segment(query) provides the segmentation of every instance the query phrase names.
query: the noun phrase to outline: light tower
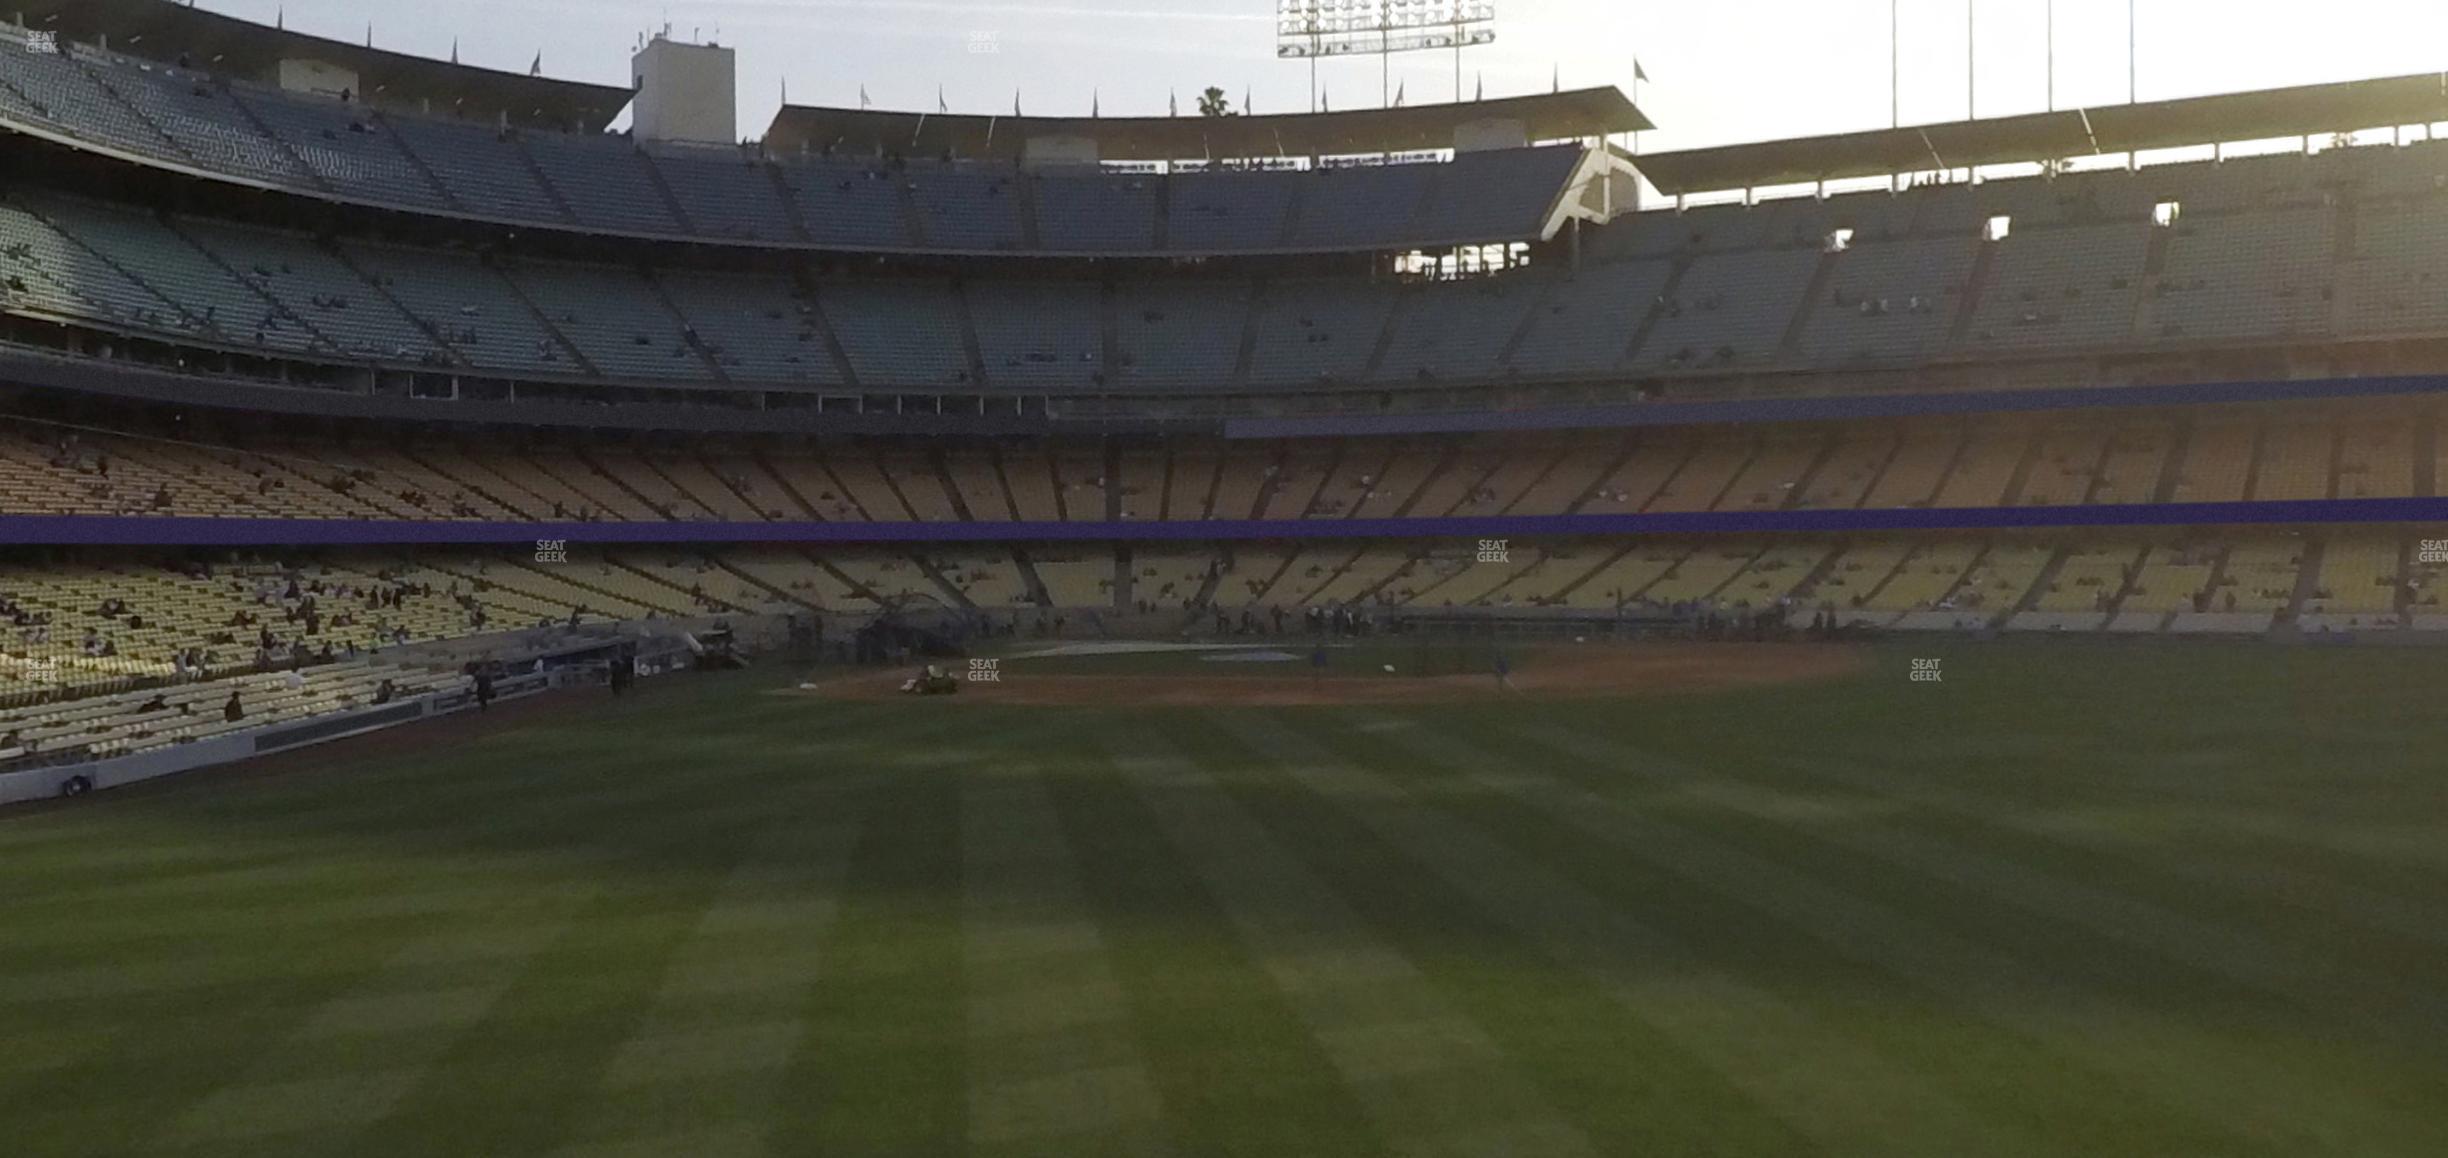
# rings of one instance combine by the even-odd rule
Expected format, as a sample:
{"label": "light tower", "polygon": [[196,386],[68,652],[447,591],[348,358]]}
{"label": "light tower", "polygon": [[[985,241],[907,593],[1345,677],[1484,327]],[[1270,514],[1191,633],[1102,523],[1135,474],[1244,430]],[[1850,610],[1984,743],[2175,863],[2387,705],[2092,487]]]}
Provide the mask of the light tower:
{"label": "light tower", "polygon": [[1317,63],[1320,58],[1375,53],[1381,57],[1381,103],[1391,104],[1390,58],[1394,53],[1446,49],[1454,52],[1455,102],[1461,102],[1461,50],[1494,42],[1493,23],[1496,17],[1494,0],[1278,0],[1278,56],[1282,59],[1307,59],[1310,65],[1311,112],[1318,106]]}

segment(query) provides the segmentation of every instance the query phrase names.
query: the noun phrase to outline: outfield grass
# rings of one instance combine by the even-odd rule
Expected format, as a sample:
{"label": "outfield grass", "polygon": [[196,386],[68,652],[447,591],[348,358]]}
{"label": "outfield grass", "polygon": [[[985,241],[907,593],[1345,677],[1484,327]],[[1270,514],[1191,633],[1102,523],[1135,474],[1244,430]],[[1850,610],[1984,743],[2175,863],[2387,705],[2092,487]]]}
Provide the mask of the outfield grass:
{"label": "outfield grass", "polygon": [[[2260,647],[1963,644],[1886,651],[1857,679],[1799,687],[1629,700],[1231,711],[1020,708],[961,702],[838,703],[759,692],[796,672],[688,679],[441,751],[254,778],[199,777],[169,789],[0,818],[0,1144],[6,1155],[1145,1155],[2443,1155],[2448,1131],[2448,654]],[[1913,657],[1941,658],[1941,683],[1908,681]]]}

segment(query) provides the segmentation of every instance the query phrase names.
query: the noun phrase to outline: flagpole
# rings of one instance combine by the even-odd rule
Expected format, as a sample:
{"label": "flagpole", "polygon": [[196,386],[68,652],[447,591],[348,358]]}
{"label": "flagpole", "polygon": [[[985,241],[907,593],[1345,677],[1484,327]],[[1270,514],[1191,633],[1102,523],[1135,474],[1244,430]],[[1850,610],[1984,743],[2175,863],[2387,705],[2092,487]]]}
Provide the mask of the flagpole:
{"label": "flagpole", "polygon": [[2138,40],[2136,29],[2136,0],[2128,0],[2128,18],[2129,34],[2128,53],[2129,75],[2129,104],[2138,102],[2136,47]]}
{"label": "flagpole", "polygon": [[[1632,81],[1634,110],[1638,113],[1640,85],[1646,79],[1645,70],[1636,54],[1633,58],[1633,72]],[[1640,143],[1640,130],[1636,128],[1631,132],[1631,147],[1634,155],[1638,154]]]}
{"label": "flagpole", "polygon": [[1900,127],[1900,45],[1898,11],[1899,0],[1890,0],[1891,32],[1890,54],[1891,60],[1891,128]]}

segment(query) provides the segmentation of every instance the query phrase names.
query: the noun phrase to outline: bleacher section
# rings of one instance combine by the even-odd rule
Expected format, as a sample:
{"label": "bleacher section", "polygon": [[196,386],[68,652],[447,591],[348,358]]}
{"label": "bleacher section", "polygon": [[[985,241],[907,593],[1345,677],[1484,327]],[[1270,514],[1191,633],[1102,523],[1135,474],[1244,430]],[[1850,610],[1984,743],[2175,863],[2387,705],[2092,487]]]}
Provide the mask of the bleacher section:
{"label": "bleacher section", "polygon": [[[2000,352],[2111,350],[2151,344],[2428,336],[2448,314],[2448,291],[2426,297],[2433,236],[2448,236],[2448,197],[2424,196],[2357,204],[2350,244],[2340,251],[2339,208],[2233,191],[2295,187],[2235,175],[2261,159],[2146,171],[2161,197],[2203,185],[2212,199],[2162,225],[2090,211],[1984,242],[1949,220],[1966,195],[1935,192],[1644,213],[1597,230],[1581,269],[1534,267],[1461,282],[1408,285],[1386,277],[1221,274],[1037,279],[996,272],[945,280],[666,268],[653,272],[321,238],[23,191],[0,203],[0,311],[247,352],[418,369],[452,366],[523,378],[830,387],[1047,391],[1290,391],[1326,385],[1483,383],[1627,373],[1679,376],[1775,369],[1884,367]],[[621,145],[605,159],[566,140],[544,145],[450,134],[454,160],[433,168],[451,200],[492,205],[554,198],[532,182],[530,165],[606,165],[573,207],[587,220],[670,218],[650,166],[683,163],[695,170],[668,197],[748,234],[791,233],[775,214],[784,185],[839,201],[835,229],[899,227],[901,210],[873,199],[893,182],[831,161],[816,184],[725,149],[676,161]],[[940,164],[906,176],[922,226],[1008,247],[1020,236],[1018,178]],[[1033,178],[1038,225],[1052,225],[1051,190],[1078,185],[1137,198],[1149,176],[1107,175]],[[2411,148],[2356,164],[2375,173],[2424,163],[2432,151]],[[375,157],[393,146],[374,130],[331,129]],[[1822,226],[1864,220],[1842,252],[1827,252]],[[409,117],[355,119],[407,141]],[[1220,189],[1273,174],[1197,173]],[[1074,223],[1085,232],[1131,216],[1099,211]],[[1377,181],[1355,168],[1319,181]]]}
{"label": "bleacher section", "polygon": [[2175,224],[2165,267],[2150,303],[2151,337],[2174,341],[2209,338],[2293,337],[2325,334],[2330,330],[2334,290],[2335,214],[2327,208],[2297,208],[2213,217],[2188,215]]}
{"label": "bleacher section", "polygon": [[[1028,177],[1035,219],[1024,229],[1020,171],[1004,162],[847,162],[824,156],[776,157],[730,148],[641,150],[619,134],[594,137],[505,129],[392,110],[377,114],[335,99],[231,81],[71,44],[71,56],[28,53],[11,34],[0,75],[0,126],[19,125],[142,159],[254,184],[370,204],[615,233],[759,244],[999,252],[1035,247],[1047,252],[1202,253],[1530,240],[1583,156],[1578,146],[1506,149],[1463,154],[1452,163],[1362,164],[1321,169],[1182,174],[1111,172]],[[1158,205],[1170,201],[1183,224],[1159,241]],[[913,206],[920,236],[912,237],[900,207]]]}
{"label": "bleacher section", "polygon": [[1708,255],[1696,259],[1662,300],[1659,318],[1632,363],[1639,368],[1656,371],[1722,369],[1752,366],[1774,360],[1822,255],[1812,249],[1787,249]]}
{"label": "bleacher section", "polygon": [[1363,378],[1392,308],[1392,298],[1363,283],[1340,281],[1290,281],[1268,285],[1254,322],[1258,341],[1248,373],[1252,383],[1279,385],[1309,385],[1325,382],[1359,382]]}
{"label": "bleacher section", "polygon": [[315,181],[351,199],[392,203],[430,211],[453,212],[463,207],[410,156],[408,147],[391,129],[389,121],[362,109],[334,103],[272,98],[242,88],[230,88],[227,96],[241,105],[313,173]]}
{"label": "bleacher section", "polygon": [[2145,222],[2070,226],[2053,229],[2020,229],[1996,243],[1990,281],[1973,321],[1966,344],[1979,349],[2083,348],[2119,345],[2131,339],[2152,226]]}
{"label": "bleacher section", "polygon": [[1056,171],[1037,176],[1033,193],[1041,249],[1058,252],[1151,252],[1156,250],[1157,188],[1161,179],[1154,174],[1104,173],[1092,169],[1082,172]]}
{"label": "bleacher section", "polygon": [[695,147],[663,146],[651,159],[673,201],[698,236],[765,243],[782,243],[797,240],[791,214],[769,164],[757,151],[728,146]]}
{"label": "bleacher section", "polygon": [[1296,189],[1278,173],[1261,170],[1212,169],[1180,173],[1172,177],[1169,232],[1174,248],[1185,251],[1267,250],[1280,244]]}
{"label": "bleacher section", "polygon": [[[396,701],[463,686],[467,681],[458,675],[392,664],[350,663],[301,671],[301,686],[292,689],[284,673],[260,673],[213,681],[0,711],[0,736],[15,736],[15,744],[0,748],[0,767],[37,760],[71,762],[114,758],[383,702],[381,685],[390,684],[389,700]],[[234,695],[242,714],[237,720],[227,719],[226,710]]]}
{"label": "bleacher section", "polygon": [[401,445],[300,435],[269,439],[233,432],[212,440],[186,430],[117,433],[31,421],[0,427],[0,514],[158,514],[167,516],[404,519],[1081,522],[1106,520],[1436,518],[1467,516],[1980,508],[2431,497],[2442,471],[2415,471],[2414,447],[2443,433],[2431,413],[2377,401],[2284,412],[2265,429],[2232,406],[2180,417],[2181,445],[2172,427],[2143,419],[2112,424],[2094,415],[1999,417],[1970,427],[1951,420],[1652,430],[1630,440],[1616,433],[1435,442],[1375,439],[1259,446],[1193,441],[1123,448],[1114,478],[1098,442],[928,449],[915,444],[683,446],[647,450],[425,437]]}
{"label": "bleacher section", "polygon": [[1934,352],[1944,343],[1965,294],[1975,254],[1969,235],[1892,241],[1858,241],[1838,256],[1827,293],[1814,305],[1800,340],[1800,353],[1816,364],[1838,366],[1851,362],[1913,361]]}

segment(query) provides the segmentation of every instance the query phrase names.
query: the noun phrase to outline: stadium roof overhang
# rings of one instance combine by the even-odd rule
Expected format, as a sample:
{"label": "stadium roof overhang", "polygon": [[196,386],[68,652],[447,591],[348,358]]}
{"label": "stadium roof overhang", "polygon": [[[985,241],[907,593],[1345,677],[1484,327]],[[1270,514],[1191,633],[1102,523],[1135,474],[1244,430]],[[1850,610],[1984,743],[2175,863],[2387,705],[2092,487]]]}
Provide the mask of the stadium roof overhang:
{"label": "stadium roof overhang", "polygon": [[2062,111],[1641,155],[1636,163],[1650,183],[1667,195],[1761,187],[2295,136],[2448,120],[2448,73],[2424,74]]}
{"label": "stadium roof overhang", "polygon": [[112,51],[168,62],[185,53],[195,67],[219,74],[272,83],[282,60],[309,59],[348,69],[359,77],[362,96],[373,103],[450,112],[490,121],[502,115],[517,124],[600,132],[632,101],[628,87],[562,80],[455,64],[275,28],[167,0],[0,0],[0,20],[22,15],[28,29],[56,32],[69,41],[93,43],[106,39]]}
{"label": "stadium roof overhang", "polygon": [[1458,128],[1480,121],[1519,121],[1528,142],[1596,137],[1655,128],[1618,88],[1600,88],[1468,102],[1327,113],[1247,116],[1087,117],[1006,116],[883,111],[787,105],[781,109],[764,137],[767,150],[784,153],[804,150],[977,158],[1019,158],[1031,139],[1067,138],[1091,140],[1102,160],[1158,160],[1371,154],[1452,148]]}

